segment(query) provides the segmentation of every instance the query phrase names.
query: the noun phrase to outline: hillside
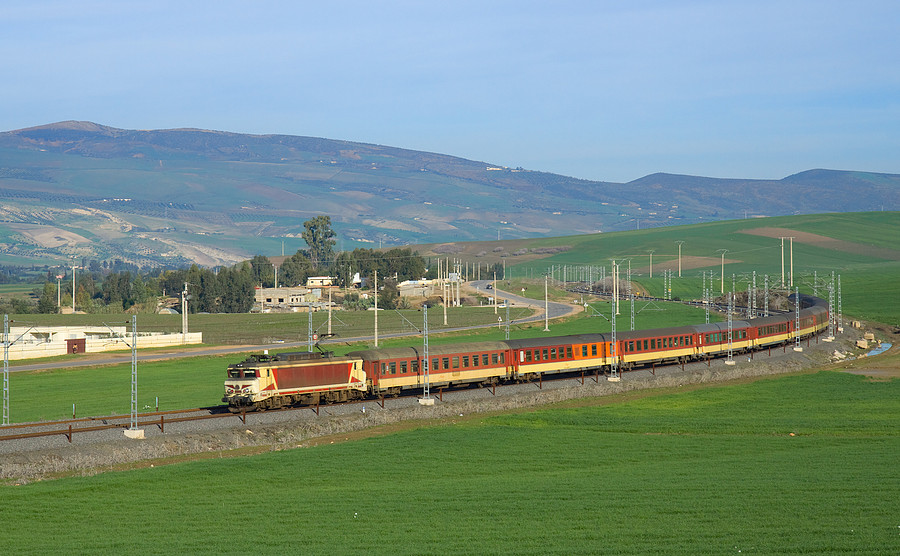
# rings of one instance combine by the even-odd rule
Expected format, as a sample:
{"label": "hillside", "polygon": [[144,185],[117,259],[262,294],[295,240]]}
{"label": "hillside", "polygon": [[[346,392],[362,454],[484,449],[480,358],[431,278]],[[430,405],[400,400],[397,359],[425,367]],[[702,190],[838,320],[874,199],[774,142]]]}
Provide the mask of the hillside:
{"label": "hillside", "polygon": [[773,181],[707,178],[656,173],[629,183],[596,182],[525,169],[501,168],[491,163],[372,144],[285,135],[252,135],[193,129],[153,130],[122,130],[84,121],[60,123],[0,133],[0,257],[9,262],[57,262],[74,256],[101,259],[118,258],[140,264],[229,264],[257,253],[291,252],[305,245],[299,237],[303,221],[317,214],[330,214],[343,247],[554,236],[644,228],[763,215],[892,209],[900,208],[900,175],[816,170]]}

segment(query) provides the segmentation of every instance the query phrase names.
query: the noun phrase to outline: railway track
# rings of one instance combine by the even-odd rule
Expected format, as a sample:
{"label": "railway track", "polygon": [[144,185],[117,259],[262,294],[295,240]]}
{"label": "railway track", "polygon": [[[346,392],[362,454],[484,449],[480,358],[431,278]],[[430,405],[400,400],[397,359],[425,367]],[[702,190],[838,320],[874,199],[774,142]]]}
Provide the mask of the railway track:
{"label": "railway track", "polygon": [[[14,440],[62,435],[71,443],[73,435],[116,429],[128,429],[131,424],[131,415],[114,415],[103,417],[93,417],[8,425],[0,428],[0,441]],[[157,427],[164,433],[166,424],[229,417],[246,420],[246,414],[233,414],[228,412],[226,406],[213,406],[213,407],[142,413],[138,414],[137,427]]]}
{"label": "railway track", "polygon": [[[137,417],[137,429],[152,428],[165,435],[167,425],[217,419],[232,419],[249,426],[249,421],[263,421],[262,417],[254,420],[253,416],[271,415],[286,412],[311,411],[318,417],[323,410],[327,416],[335,415],[334,409],[361,406],[364,413],[366,405],[375,409],[375,404],[385,411],[388,401],[394,400],[403,407],[422,395],[420,391],[411,390],[396,397],[369,398],[335,404],[305,405],[290,406],[262,411],[233,412],[225,405],[176,410],[139,413]],[[63,437],[71,444],[74,436],[118,429],[125,431],[130,428],[131,415],[114,415],[101,417],[89,417],[54,421],[14,424],[0,427],[0,442],[48,437]],[[589,381],[599,382],[604,373],[598,370],[548,374],[540,373],[530,381],[520,382],[506,382],[484,386],[464,385],[432,388],[432,396],[443,403],[445,395],[453,396],[459,392],[482,390],[496,396],[496,390],[523,386],[544,389],[545,382],[553,387],[573,381],[582,385]],[[684,372],[685,366],[693,368],[707,367],[719,357],[686,363],[656,364],[620,372],[629,374],[643,372],[653,374],[679,368]],[[749,353],[750,360],[759,355],[772,357],[772,347]],[[807,346],[812,342],[819,343],[819,334],[804,339]],[[788,347],[784,344],[779,351],[786,353]]]}

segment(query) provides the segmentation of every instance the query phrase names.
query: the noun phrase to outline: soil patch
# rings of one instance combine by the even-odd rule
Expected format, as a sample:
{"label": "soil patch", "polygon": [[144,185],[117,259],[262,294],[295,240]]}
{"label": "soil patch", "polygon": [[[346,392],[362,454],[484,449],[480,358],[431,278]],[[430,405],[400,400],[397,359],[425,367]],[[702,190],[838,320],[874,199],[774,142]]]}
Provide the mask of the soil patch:
{"label": "soil patch", "polygon": [[[682,256],[681,263],[682,270],[686,270],[698,268],[719,267],[722,263],[721,257],[686,256]],[[666,270],[678,271],[678,261],[676,257],[675,259],[661,262],[654,265],[654,271],[659,272]],[[730,264],[742,262],[741,260],[725,258],[725,264]],[[641,268],[637,268],[637,272],[649,274],[649,266]]]}
{"label": "soil patch", "polygon": [[900,250],[886,248],[834,239],[826,236],[782,228],[766,227],[740,231],[746,234],[773,238],[792,237],[797,242],[838,251],[861,254],[877,258],[896,261],[900,261]]}

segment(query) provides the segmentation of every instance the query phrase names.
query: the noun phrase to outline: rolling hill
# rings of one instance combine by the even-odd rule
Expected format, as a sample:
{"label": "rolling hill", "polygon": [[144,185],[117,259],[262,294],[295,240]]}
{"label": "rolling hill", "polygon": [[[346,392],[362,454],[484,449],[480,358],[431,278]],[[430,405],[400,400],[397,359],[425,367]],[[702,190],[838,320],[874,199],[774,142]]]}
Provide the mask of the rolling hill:
{"label": "rolling hill", "polygon": [[330,214],[341,242],[339,248],[399,244],[556,236],[654,227],[767,215],[895,209],[900,207],[900,175],[812,169],[780,180],[719,179],[657,173],[628,183],[597,182],[437,154],[370,144],[288,135],[252,135],[194,129],[122,130],[88,122],[71,121],[0,133],[0,258],[8,262],[58,262],[74,257],[119,259],[143,265],[198,263],[203,265],[230,264],[256,253],[276,254],[283,247],[289,253],[305,246],[300,236],[303,221],[318,214]]}

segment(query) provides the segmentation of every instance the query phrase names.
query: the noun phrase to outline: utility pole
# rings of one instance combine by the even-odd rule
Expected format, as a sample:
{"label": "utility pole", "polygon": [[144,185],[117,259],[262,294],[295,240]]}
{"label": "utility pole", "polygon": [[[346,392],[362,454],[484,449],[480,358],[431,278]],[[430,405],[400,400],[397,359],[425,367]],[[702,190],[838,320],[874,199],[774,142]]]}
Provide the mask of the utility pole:
{"label": "utility pole", "polygon": [[611,271],[613,284],[612,285],[612,292],[613,314],[617,315],[619,314],[618,293],[618,268],[616,263],[613,258],[611,265]]}
{"label": "utility pole", "polygon": [[729,294],[728,298],[727,329],[727,335],[728,345],[726,365],[735,365],[736,363],[733,359],[733,321],[734,295],[733,290]]}
{"label": "utility pole", "polygon": [[136,313],[132,317],[132,340],[131,344],[132,354],[131,400],[131,415],[130,430],[137,430],[137,371],[137,356],[136,352],[137,346],[136,323]]}
{"label": "utility pole", "polygon": [[[617,330],[616,324],[618,311],[613,307],[611,307],[611,316],[610,320],[611,324],[611,336],[610,353],[609,355],[611,359],[610,368],[610,375],[607,380],[610,382],[618,382],[621,380],[619,375],[618,368]],[[617,268],[614,262],[613,264],[612,270],[614,279],[617,279]]]}
{"label": "utility pole", "polygon": [[498,298],[496,284],[496,271],[493,277],[493,284],[492,289],[493,287],[494,315],[498,314]]}
{"label": "utility pole", "polygon": [[679,240],[674,242],[678,245],[678,275],[680,279],[682,276],[682,261],[681,259],[683,240]]}
{"label": "utility pole", "polygon": [[8,314],[4,314],[3,344],[4,348],[3,386],[3,406],[2,425],[9,425],[9,375],[9,364],[8,360],[9,344],[9,319]]}
{"label": "utility pole", "polygon": [[549,314],[548,291],[548,277],[545,273],[545,325],[544,332],[549,331]]}
{"label": "utility pole", "polygon": [[786,284],[785,279],[785,274],[784,251],[784,237],[780,237],[781,243],[781,287],[784,288]]}
{"label": "utility pole", "polygon": [[793,278],[794,278],[793,269],[793,237],[790,237],[790,287],[794,287],[794,283]]}
{"label": "utility pole", "polygon": [[426,302],[423,306],[424,319],[423,334],[423,361],[422,370],[424,374],[423,391],[423,397],[418,401],[422,405],[434,405],[434,401],[430,394],[430,375],[429,352],[428,321],[427,312],[428,306]]}
{"label": "utility pole", "polygon": [[508,298],[505,302],[506,310],[506,318],[505,337],[506,341],[510,339],[510,301]]}
{"label": "utility pole", "polygon": [[717,251],[721,253],[721,294],[724,295],[724,261],[725,255],[728,250],[726,249],[721,249]]}
{"label": "utility pole", "polygon": [[182,340],[183,344],[187,344],[188,324],[188,283],[184,282],[184,288],[182,294]]}
{"label": "utility pole", "polygon": [[332,286],[329,286],[328,293],[329,293],[328,298],[328,314],[327,333],[329,337],[332,335]]}
{"label": "utility pole", "polygon": [[649,271],[649,278],[652,278],[653,274],[652,267],[652,258],[654,251],[655,250],[649,250],[649,264],[650,262]]}
{"label": "utility pole", "polygon": [[377,269],[374,272],[374,297],[375,295],[374,304],[374,342],[376,349],[378,346],[378,299],[377,276]]}

